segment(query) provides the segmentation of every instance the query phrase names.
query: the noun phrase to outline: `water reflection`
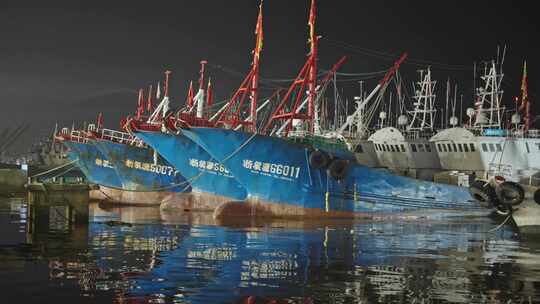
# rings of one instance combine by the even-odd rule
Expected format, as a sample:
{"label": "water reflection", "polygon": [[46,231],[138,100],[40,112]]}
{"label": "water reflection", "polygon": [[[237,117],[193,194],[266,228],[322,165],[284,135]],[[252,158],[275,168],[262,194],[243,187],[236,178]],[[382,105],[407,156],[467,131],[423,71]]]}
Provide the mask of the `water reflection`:
{"label": "water reflection", "polygon": [[152,207],[115,207],[91,204],[91,223],[86,226],[62,225],[50,220],[48,227],[36,225],[31,210],[24,201],[11,200],[0,202],[0,260],[0,274],[4,297],[17,297],[20,302],[40,302],[45,298],[55,302],[138,302],[173,303],[510,303],[525,303],[539,301],[540,273],[540,243],[536,237],[520,236],[509,224],[491,233],[498,223],[488,218],[456,218],[450,221],[407,221],[373,222],[334,221],[322,222],[278,221],[214,222],[210,213],[168,213]]}

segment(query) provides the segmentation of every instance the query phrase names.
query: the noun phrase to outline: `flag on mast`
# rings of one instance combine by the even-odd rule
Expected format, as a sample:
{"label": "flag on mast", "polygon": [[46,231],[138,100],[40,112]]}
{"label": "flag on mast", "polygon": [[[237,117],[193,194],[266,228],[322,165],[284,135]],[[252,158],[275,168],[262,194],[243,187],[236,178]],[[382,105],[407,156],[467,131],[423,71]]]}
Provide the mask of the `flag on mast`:
{"label": "flag on mast", "polygon": [[208,81],[207,92],[207,106],[209,107],[213,105],[213,99],[212,90],[211,79],[210,77]]}
{"label": "flag on mast", "polygon": [[188,88],[187,104],[189,108],[193,107],[194,101],[193,85],[193,81],[190,81],[189,90]]}
{"label": "flag on mast", "polygon": [[152,95],[153,88],[151,84],[149,87],[149,90],[147,102],[147,110],[150,114],[153,110],[153,106]]}
{"label": "flag on mast", "polygon": [[316,13],[315,0],[312,0],[311,3],[310,14],[308,24],[310,28],[310,35],[309,40],[311,47],[312,52],[315,47],[315,38],[316,40],[315,33],[315,19]]}
{"label": "flag on mast", "polygon": [[262,7],[263,1],[261,1],[259,7],[259,12],[255,31],[256,37],[256,46],[254,52],[256,58],[258,59],[263,46],[263,26]]}
{"label": "flag on mast", "polygon": [[523,73],[521,89],[521,104],[519,108],[519,111],[524,112],[524,130],[526,133],[529,129],[530,125],[530,105],[528,97],[528,81],[527,77],[526,60],[524,63],[523,69]]}
{"label": "flag on mast", "polygon": [[137,118],[139,119],[141,115],[144,110],[143,99],[143,90],[141,89],[139,89],[138,103],[137,106]]}

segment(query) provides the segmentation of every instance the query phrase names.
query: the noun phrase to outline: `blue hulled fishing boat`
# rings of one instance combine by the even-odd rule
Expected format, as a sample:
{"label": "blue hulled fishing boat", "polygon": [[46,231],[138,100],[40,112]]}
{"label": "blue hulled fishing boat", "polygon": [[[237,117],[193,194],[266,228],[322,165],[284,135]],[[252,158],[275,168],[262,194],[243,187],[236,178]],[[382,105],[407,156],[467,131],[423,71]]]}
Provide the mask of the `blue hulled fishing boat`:
{"label": "blue hulled fishing boat", "polygon": [[[421,181],[370,168],[357,164],[349,151],[325,147],[324,143],[313,141],[317,138],[316,125],[317,98],[325,82],[317,83],[317,47],[319,38],[315,33],[315,1],[311,1],[309,22],[310,32],[310,50],[307,61],[281,101],[262,128],[256,124],[256,90],[247,88],[243,91],[251,92],[250,117],[241,120],[237,112],[231,115],[224,114],[218,121],[228,128],[194,126],[187,124],[182,124],[181,133],[207,151],[213,158],[226,167],[247,191],[250,208],[243,209],[250,214],[256,213],[261,216],[346,217],[384,215],[422,210],[439,216],[442,211],[463,211],[467,213],[478,212],[484,214],[491,211],[474,199],[466,188]],[[216,216],[235,215],[240,209],[234,202],[220,208]],[[386,83],[406,56],[405,54],[387,74],[382,83]],[[241,108],[242,104],[233,108]]]}

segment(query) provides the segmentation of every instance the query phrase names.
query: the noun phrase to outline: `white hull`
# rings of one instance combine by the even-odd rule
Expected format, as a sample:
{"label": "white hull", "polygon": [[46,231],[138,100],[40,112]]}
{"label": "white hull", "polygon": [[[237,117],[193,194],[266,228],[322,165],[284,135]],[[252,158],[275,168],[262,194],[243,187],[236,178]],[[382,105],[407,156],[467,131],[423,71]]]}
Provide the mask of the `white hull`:
{"label": "white hull", "polygon": [[529,183],[527,179],[540,171],[540,138],[519,138],[496,136],[476,136],[468,130],[463,128],[452,128],[443,130],[432,137],[430,141],[434,143],[439,157],[442,169],[447,171],[474,172],[481,176],[487,173],[489,175],[501,175],[510,180],[523,183]]}

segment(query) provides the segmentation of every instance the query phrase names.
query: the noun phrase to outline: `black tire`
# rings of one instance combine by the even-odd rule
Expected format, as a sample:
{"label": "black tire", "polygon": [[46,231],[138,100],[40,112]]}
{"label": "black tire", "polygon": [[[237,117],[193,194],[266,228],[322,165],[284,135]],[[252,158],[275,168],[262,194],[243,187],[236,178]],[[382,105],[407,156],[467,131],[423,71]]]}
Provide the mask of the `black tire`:
{"label": "black tire", "polygon": [[533,196],[534,200],[537,204],[540,204],[540,188],[539,188],[534,192]]}
{"label": "black tire", "polygon": [[484,181],[480,180],[476,180],[471,184],[469,188],[469,192],[473,198],[480,202],[483,207],[491,208],[493,204],[497,197],[494,188],[488,183]]}
{"label": "black tire", "polygon": [[346,177],[348,169],[348,161],[340,159],[334,159],[328,168],[328,173],[330,177],[336,180],[342,180]]}
{"label": "black tire", "polygon": [[507,216],[511,214],[512,212],[512,208],[510,205],[502,204],[504,203],[499,203],[495,205],[496,212],[498,215]]}
{"label": "black tire", "polygon": [[507,181],[502,183],[496,187],[496,194],[499,201],[504,204],[511,206],[516,206],[522,203],[525,197],[525,192],[522,186],[514,182]]}
{"label": "black tire", "polygon": [[315,150],[310,154],[309,159],[309,163],[313,168],[318,169],[322,169],[327,167],[329,162],[329,157],[325,152],[317,150]]}

